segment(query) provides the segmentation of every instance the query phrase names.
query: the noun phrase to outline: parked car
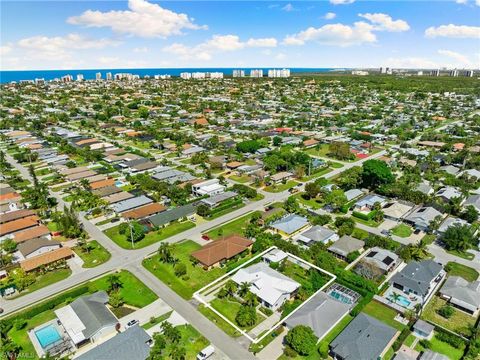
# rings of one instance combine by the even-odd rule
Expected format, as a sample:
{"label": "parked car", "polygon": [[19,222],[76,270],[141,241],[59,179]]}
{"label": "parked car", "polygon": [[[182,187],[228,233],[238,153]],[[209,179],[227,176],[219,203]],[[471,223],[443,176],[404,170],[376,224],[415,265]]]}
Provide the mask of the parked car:
{"label": "parked car", "polygon": [[390,236],[391,232],[388,230],[385,229],[381,231],[381,234],[386,236]]}
{"label": "parked car", "polygon": [[139,320],[134,319],[134,320],[129,321],[126,325],[125,328],[127,329],[134,326],[139,324]]}
{"label": "parked car", "polygon": [[202,237],[203,240],[210,240],[209,236],[207,234],[203,234]]}
{"label": "parked car", "polygon": [[204,360],[208,358],[215,353],[215,348],[211,345],[209,345],[198,353],[196,358],[198,359],[196,360]]}

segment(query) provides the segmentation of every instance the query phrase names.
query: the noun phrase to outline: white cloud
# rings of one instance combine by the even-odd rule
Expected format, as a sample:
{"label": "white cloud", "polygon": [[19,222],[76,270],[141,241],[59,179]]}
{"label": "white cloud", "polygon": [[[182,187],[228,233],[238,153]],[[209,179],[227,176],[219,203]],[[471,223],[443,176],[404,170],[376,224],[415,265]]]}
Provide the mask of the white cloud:
{"label": "white cloud", "polygon": [[449,50],[441,49],[437,51],[439,54],[450,58],[455,60],[457,62],[457,66],[461,67],[462,66],[471,66],[472,64],[468,57],[462,54]]}
{"label": "white cloud", "polygon": [[283,11],[290,12],[296,10],[292,4],[290,3],[287,4],[281,8]]}
{"label": "white cloud", "polygon": [[330,0],[330,3],[334,5],[342,5],[351,4],[355,2],[355,0]]}
{"label": "white cloud", "polygon": [[315,41],[322,44],[345,47],[346,46],[357,45],[365,43],[372,43],[376,42],[376,35],[373,33],[374,27],[366,22],[355,22],[353,26],[346,25],[338,23],[325,25],[319,28],[311,27],[294,35],[287,35],[283,41],[283,44],[288,45],[303,45],[309,41]]}
{"label": "white cloud", "polygon": [[480,27],[463,25],[458,25],[450,24],[448,25],[443,25],[436,27],[429,27],[425,32],[425,36],[432,38],[438,37],[459,38],[480,38]]}
{"label": "white cloud", "polygon": [[399,32],[406,31],[410,29],[410,27],[406,21],[402,20],[393,20],[391,16],[381,13],[366,13],[357,15],[368,20],[375,25],[377,30],[382,30],[392,32]]}
{"label": "white cloud", "polygon": [[207,27],[194,24],[194,19],[190,18],[185,14],[179,13],[163,8],[157,4],[150,3],[144,0],[128,0],[128,6],[129,10],[121,11],[114,10],[106,12],[88,10],[78,16],[74,16],[67,19],[68,23],[76,25],[83,25],[87,27],[108,27],[117,33],[132,35],[149,38],[156,37],[160,37],[164,38],[173,35],[177,35],[181,34],[183,29],[203,29]]}
{"label": "white cloud", "polygon": [[286,59],[287,55],[286,57],[286,54],[282,53],[278,53],[275,57],[276,60],[282,60]]}
{"label": "white cloud", "polygon": [[459,4],[467,4],[468,2],[468,0],[456,0],[456,3]]}
{"label": "white cloud", "polygon": [[32,55],[40,57],[49,57],[66,58],[71,56],[71,51],[74,50],[101,49],[110,46],[116,46],[120,42],[106,38],[96,39],[87,38],[81,35],[72,33],[65,36],[48,37],[40,35],[22,39],[17,42],[18,47],[29,51]]}
{"label": "white cloud", "polygon": [[241,41],[238,35],[215,35],[210,39],[193,47],[189,47],[183,44],[175,43],[171,45],[164,47],[163,51],[174,54],[183,59],[190,59],[209,60],[212,58],[212,54],[218,52],[227,52],[239,50],[246,48],[272,48],[277,46],[277,40],[274,38],[251,38],[246,41]]}
{"label": "white cloud", "polygon": [[326,13],[323,17],[324,19],[329,20],[334,19],[336,16],[336,14],[332,12],[330,12]]}
{"label": "white cloud", "polygon": [[477,6],[480,6],[480,0],[476,0],[475,3]]}

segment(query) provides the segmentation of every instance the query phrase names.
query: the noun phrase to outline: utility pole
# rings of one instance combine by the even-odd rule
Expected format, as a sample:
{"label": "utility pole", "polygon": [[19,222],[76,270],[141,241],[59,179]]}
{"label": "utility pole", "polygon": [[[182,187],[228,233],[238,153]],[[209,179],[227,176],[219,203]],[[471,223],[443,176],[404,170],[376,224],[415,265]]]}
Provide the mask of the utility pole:
{"label": "utility pole", "polygon": [[130,219],[128,219],[128,223],[130,228],[130,232],[131,242],[132,248],[134,248],[133,231],[133,227],[132,227]]}

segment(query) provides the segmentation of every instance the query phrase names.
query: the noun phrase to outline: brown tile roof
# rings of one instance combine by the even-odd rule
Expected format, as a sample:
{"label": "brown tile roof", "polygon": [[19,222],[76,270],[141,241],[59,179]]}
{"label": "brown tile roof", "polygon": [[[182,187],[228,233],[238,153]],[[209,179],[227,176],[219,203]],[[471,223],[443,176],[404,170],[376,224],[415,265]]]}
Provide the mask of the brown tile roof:
{"label": "brown tile roof", "polygon": [[23,209],[19,210],[13,211],[3,214],[0,215],[0,224],[2,224],[13,221],[19,219],[25,218],[30,216],[35,215],[35,212],[31,210],[27,209]]}
{"label": "brown tile roof", "polygon": [[46,265],[57,261],[62,259],[66,259],[74,256],[73,251],[67,247],[61,248],[38,255],[20,262],[20,265],[23,270],[27,272],[35,269],[43,265]]}
{"label": "brown tile roof", "polygon": [[252,241],[238,235],[231,235],[221,240],[218,240],[206,245],[191,254],[194,257],[201,263],[206,266],[211,266],[223,260],[227,260],[241,253],[254,243]]}
{"label": "brown tile roof", "polygon": [[38,216],[34,215],[32,215],[25,218],[23,218],[8,222],[9,223],[3,224],[0,228],[0,236],[6,235],[12,233],[25,229],[27,229],[33,227],[37,225],[39,220]]}
{"label": "brown tile roof", "polygon": [[315,145],[319,143],[320,142],[314,139],[309,139],[304,141],[303,140],[303,145],[306,146],[311,146]]}
{"label": "brown tile roof", "polygon": [[115,180],[113,179],[106,179],[104,180],[98,181],[90,183],[90,186],[92,190],[103,188],[109,186],[113,186],[115,182]]}
{"label": "brown tile roof", "polygon": [[81,145],[88,144],[93,142],[97,142],[99,141],[95,138],[90,138],[88,139],[84,139],[76,142],[76,145],[80,146]]}
{"label": "brown tile roof", "polygon": [[110,204],[111,204],[134,197],[134,195],[128,192],[123,191],[107,196],[105,196],[102,198]]}
{"label": "brown tile roof", "polygon": [[243,163],[241,162],[235,161],[231,161],[233,162],[229,162],[225,165],[229,168],[232,169],[234,169],[238,167],[243,165]]}
{"label": "brown tile roof", "polygon": [[17,192],[13,191],[15,192],[11,192],[3,194],[0,195],[0,201],[6,200],[17,199],[15,198],[20,198],[20,196]]}
{"label": "brown tile roof", "polygon": [[147,205],[139,207],[135,209],[122,213],[123,218],[136,219],[140,219],[166,210],[166,207],[158,203],[152,203]]}
{"label": "brown tile roof", "polygon": [[34,227],[14,234],[14,241],[18,243],[21,243],[25,241],[47,235],[51,234],[49,230],[46,226],[42,225],[38,226]]}
{"label": "brown tile roof", "polygon": [[59,169],[58,172],[63,175],[69,175],[77,173],[80,173],[89,170],[89,168],[85,166],[79,166],[81,167],[67,168]]}
{"label": "brown tile roof", "polygon": [[85,170],[87,171],[84,171],[72,174],[67,175],[66,178],[67,180],[72,181],[78,180],[96,175],[97,174],[95,171],[89,170]]}

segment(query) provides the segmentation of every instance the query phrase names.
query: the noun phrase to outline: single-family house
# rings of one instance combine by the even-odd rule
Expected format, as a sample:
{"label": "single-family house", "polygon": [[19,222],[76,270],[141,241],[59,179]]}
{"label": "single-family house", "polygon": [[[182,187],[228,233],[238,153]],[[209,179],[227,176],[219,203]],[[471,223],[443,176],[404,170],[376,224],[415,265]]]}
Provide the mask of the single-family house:
{"label": "single-family house", "polygon": [[338,234],[332,230],[322,226],[316,225],[296,236],[295,239],[296,241],[308,246],[318,242],[326,244],[337,241],[339,238]]}
{"label": "single-family house", "polygon": [[471,195],[468,197],[467,198],[463,204],[464,208],[471,205],[472,206],[479,212],[480,212],[480,194],[473,194],[475,195]]}
{"label": "single-family house", "polygon": [[400,271],[395,274],[389,279],[389,283],[395,288],[400,290],[407,294],[414,294],[420,297],[424,300],[428,297],[435,287],[441,280],[445,274],[442,265],[432,260],[424,260],[419,262],[413,261],[409,263]]}
{"label": "single-family house", "polygon": [[449,202],[454,198],[463,198],[463,196],[461,192],[457,189],[451,186],[447,186],[442,188],[434,195],[439,198],[445,202]]}
{"label": "single-family house", "polygon": [[306,228],[309,224],[308,219],[295,214],[290,214],[274,222],[269,225],[272,230],[284,237],[288,237],[292,236]]}
{"label": "single-family house", "polygon": [[449,276],[440,290],[440,296],[448,301],[449,303],[463,311],[468,313],[474,316],[478,315],[480,308],[480,280],[469,282],[463,278],[458,276]]}
{"label": "single-family house", "polygon": [[270,267],[264,261],[241,269],[232,276],[232,280],[239,285],[245,282],[249,284],[251,292],[258,296],[262,305],[272,310],[277,310],[283,303],[291,298],[300,286],[300,284]]}
{"label": "single-family house", "polygon": [[309,326],[320,340],[342,319],[347,315],[350,310],[351,306],[332,297],[321,291],[319,292],[309,300],[299,309],[290,316],[285,322],[285,325],[289,330],[299,325]]}
{"label": "single-family house", "polygon": [[356,252],[354,251],[362,252],[365,244],[364,241],[357,239],[347,235],[343,235],[340,239],[326,249],[337,257],[345,261],[347,257],[350,253]]}
{"label": "single-family house", "polygon": [[442,218],[442,214],[433,207],[419,207],[415,209],[409,214],[405,216],[404,220],[412,225],[416,228],[424,231],[428,231],[430,227],[431,222],[438,217]]}
{"label": "single-family house", "polygon": [[208,268],[219,266],[223,262],[232,258],[251,248],[253,242],[250,240],[238,235],[234,234],[220,240],[215,241],[204,246],[200,249],[192,253],[191,256],[195,258],[203,267]]}
{"label": "single-family house", "polygon": [[429,323],[423,320],[420,319],[419,318],[413,326],[413,331],[414,335],[422,339],[430,340],[433,336],[435,327]]}
{"label": "single-family house", "polygon": [[399,262],[399,258],[396,254],[391,251],[378,247],[373,247],[363,259],[363,261],[367,262],[373,265],[379,269],[384,273],[387,273],[393,269]]}
{"label": "single-family house", "polygon": [[208,195],[210,196],[219,194],[224,192],[225,190],[225,186],[221,184],[219,180],[217,179],[211,179],[209,180],[204,181],[192,185],[192,193],[197,196],[203,196]]}
{"label": "single-family house", "polygon": [[22,260],[24,259],[28,259],[47,252],[58,249],[62,246],[59,242],[43,237],[40,237],[26,241],[21,243],[17,245],[17,250],[21,255]]}
{"label": "single-family house", "polygon": [[329,345],[330,354],[334,359],[343,360],[357,359],[368,360],[376,360],[382,358],[393,343],[397,336],[397,330],[390,326],[364,313],[359,313],[345,328]]}
{"label": "single-family house", "polygon": [[121,201],[117,202],[112,205],[112,209],[118,214],[149,204],[153,202],[153,200],[148,197],[144,195],[139,196],[131,198]]}
{"label": "single-family house", "polygon": [[62,247],[46,252],[42,253],[39,255],[34,256],[20,262],[20,266],[25,272],[29,272],[38,269],[39,267],[55,263],[59,261],[68,259],[75,256],[74,252],[70,248],[66,247]]}
{"label": "single-family house", "polygon": [[99,291],[90,295],[82,296],[65,306],[54,311],[57,318],[74,344],[79,345],[88,342],[97,343],[103,338],[110,336],[116,333],[118,321],[114,314],[110,311],[107,305],[109,298],[108,294],[104,291]]}
{"label": "single-family house", "polygon": [[270,177],[271,182],[275,184],[277,184],[283,181],[285,181],[292,178],[294,175],[293,173],[284,171],[286,172],[280,172],[275,174]]}
{"label": "single-family house", "polygon": [[374,207],[377,202],[381,208],[387,203],[387,199],[381,196],[374,194],[369,194],[355,203],[354,208],[355,211],[364,212],[370,212]]}
{"label": "single-family house", "polygon": [[151,348],[152,342],[151,336],[140,326],[133,326],[107,340],[88,351],[75,358],[75,360],[104,360],[108,359],[123,360],[146,360],[149,356]]}

